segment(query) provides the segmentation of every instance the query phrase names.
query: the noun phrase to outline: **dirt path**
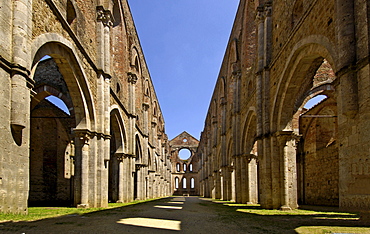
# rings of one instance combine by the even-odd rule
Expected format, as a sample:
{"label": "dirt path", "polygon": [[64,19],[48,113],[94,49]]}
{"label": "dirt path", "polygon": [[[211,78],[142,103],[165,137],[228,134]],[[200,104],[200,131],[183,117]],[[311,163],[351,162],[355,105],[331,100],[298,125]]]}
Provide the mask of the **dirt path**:
{"label": "dirt path", "polygon": [[[277,217],[271,217],[237,212],[238,207],[231,207],[213,202],[209,199],[194,197],[170,197],[164,199],[108,210],[91,213],[83,216],[72,215],[31,222],[4,223],[0,225],[0,233],[26,233],[24,234],[41,233],[173,233],[177,232],[186,233],[203,233],[207,234],[220,233],[295,233],[294,229],[298,226],[312,223],[320,225],[320,221],[299,217],[290,220],[283,216]],[[331,224],[326,222],[325,225]]]}

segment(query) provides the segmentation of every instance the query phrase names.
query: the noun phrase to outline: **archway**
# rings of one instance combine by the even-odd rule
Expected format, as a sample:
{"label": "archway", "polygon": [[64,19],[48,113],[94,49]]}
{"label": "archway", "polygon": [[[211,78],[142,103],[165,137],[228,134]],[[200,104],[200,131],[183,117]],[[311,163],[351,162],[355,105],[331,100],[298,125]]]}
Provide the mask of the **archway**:
{"label": "archway", "polygon": [[140,197],[142,190],[142,185],[141,187],[142,180],[141,176],[142,170],[141,172],[142,160],[142,150],[140,141],[139,136],[136,136],[135,145],[135,156],[136,154],[135,163],[134,182],[134,199],[140,199]]}
{"label": "archway", "polygon": [[[73,129],[83,128],[88,130],[93,122],[93,109],[87,82],[80,66],[71,48],[56,42],[45,42],[44,38],[36,40],[33,48],[38,48],[33,52],[34,58],[31,78],[36,82],[31,99],[30,158],[30,182],[29,205],[67,206],[81,203],[82,184],[81,180],[81,147],[77,147]],[[50,96],[54,96],[64,103],[70,113],[67,113],[59,108],[57,102],[46,100]]]}
{"label": "archway", "polygon": [[[32,98],[31,107],[30,150],[30,177],[29,206],[69,206],[73,204],[74,197],[73,194],[74,165],[73,136],[70,130],[76,126],[72,102],[68,88],[61,73],[53,58],[50,57],[39,62],[35,71],[34,76],[35,85],[34,92],[37,94]],[[67,113],[61,109],[61,105],[51,99],[47,98],[53,95],[56,99],[65,104],[71,112]]]}
{"label": "archway", "polygon": [[[334,205],[338,193],[337,184],[339,167],[338,166],[338,149],[335,145],[336,131],[337,105],[334,97],[335,88],[331,85],[336,78],[332,67],[333,61],[329,44],[324,43],[327,47],[315,43],[302,46],[292,53],[281,76],[273,103],[272,128],[275,133],[273,140],[276,145],[272,150],[276,154],[272,160],[281,160],[279,171],[273,168],[272,174],[278,172],[280,178],[271,186],[280,187],[280,205],[282,209],[296,208],[298,203],[315,204],[325,205],[321,201],[326,200],[326,205]],[[324,170],[337,179],[323,179],[329,176],[313,172],[322,167],[321,163],[328,159],[323,155],[328,153],[332,156],[328,157],[335,161]],[[321,94],[329,97],[309,110],[304,108],[306,102],[313,97]],[[319,149],[315,138],[320,137],[317,133],[330,135],[329,139],[323,137],[326,142],[325,147]],[[329,185],[331,191],[320,193],[313,191],[318,189],[317,184],[321,187]],[[310,187],[312,197],[308,198],[308,187]],[[323,193],[331,195],[322,198]],[[315,159],[319,155],[320,163]],[[325,38],[319,38],[324,42]],[[320,128],[325,125],[324,130]]]}
{"label": "archway", "polygon": [[257,138],[257,120],[256,115],[254,109],[251,108],[245,122],[242,141],[241,143],[243,151],[243,156],[241,160],[241,172],[242,181],[245,183],[241,185],[242,190],[241,193],[241,202],[244,203],[256,204],[259,200],[259,187],[260,189],[259,182],[258,156],[258,152],[257,148],[258,146],[256,136]]}
{"label": "archway", "polygon": [[119,112],[117,108],[111,111],[110,120],[110,132],[111,136],[110,147],[109,173],[108,182],[108,200],[111,202],[123,202],[123,186],[125,186],[122,181],[124,174],[123,169],[125,145],[126,140],[125,134],[124,125]]}

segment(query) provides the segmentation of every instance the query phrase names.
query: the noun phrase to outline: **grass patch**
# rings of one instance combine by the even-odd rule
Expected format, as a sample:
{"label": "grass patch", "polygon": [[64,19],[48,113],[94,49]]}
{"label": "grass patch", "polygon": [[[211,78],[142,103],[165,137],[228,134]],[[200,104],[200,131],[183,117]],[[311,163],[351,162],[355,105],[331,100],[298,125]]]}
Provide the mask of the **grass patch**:
{"label": "grass patch", "polygon": [[63,216],[70,215],[80,216],[83,215],[87,215],[94,212],[119,208],[131,205],[157,200],[159,199],[149,199],[147,200],[143,200],[126,203],[109,203],[107,208],[85,208],[63,207],[28,207],[28,215],[16,214],[10,214],[0,213],[0,223],[10,221],[17,221],[15,222],[24,221],[33,221]]}
{"label": "grass patch", "polygon": [[219,222],[230,223],[235,223],[240,227],[240,231],[255,233],[299,233],[318,234],[341,233],[366,233],[370,234],[370,227],[359,221],[360,217],[358,213],[346,212],[340,211],[334,208],[326,207],[306,207],[299,209],[287,211],[263,209],[257,204],[247,204],[227,203],[221,204],[211,201],[207,203],[209,206],[214,205],[219,217],[214,218]]}
{"label": "grass patch", "polygon": [[349,233],[364,234],[369,234],[370,232],[370,228],[364,227],[345,227],[325,226],[311,226],[307,227],[303,226],[298,228],[297,228],[294,230],[298,233],[307,234],[326,234],[331,233],[329,234],[336,233],[346,233],[351,234]]}

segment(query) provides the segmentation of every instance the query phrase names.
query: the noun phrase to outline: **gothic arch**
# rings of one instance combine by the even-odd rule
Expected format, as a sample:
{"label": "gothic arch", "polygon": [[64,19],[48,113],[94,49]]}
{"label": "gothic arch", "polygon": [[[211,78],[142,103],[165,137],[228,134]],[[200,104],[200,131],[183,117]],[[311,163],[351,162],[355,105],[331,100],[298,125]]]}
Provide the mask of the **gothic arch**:
{"label": "gothic arch", "polygon": [[110,123],[111,121],[111,133],[112,137],[114,134],[114,137],[110,140],[115,142],[115,153],[117,153],[122,154],[126,152],[126,139],[127,139],[125,127],[124,122],[122,118],[122,116],[118,108],[114,107],[111,111],[110,118],[111,118]]}
{"label": "gothic arch", "polygon": [[122,21],[122,15],[123,17],[122,11],[122,7],[120,3],[120,1],[116,0],[114,0],[113,3],[113,5],[112,14],[114,18],[113,28],[114,27],[121,25]]}
{"label": "gothic arch", "polygon": [[72,24],[72,23],[76,18],[77,14],[76,13],[76,9],[75,2],[70,0],[67,0],[66,13],[66,18],[68,23],[71,24]]}
{"label": "gothic arch", "polygon": [[141,142],[139,137],[138,134],[137,134],[135,138],[135,150],[136,160],[135,158],[136,163],[140,163],[143,162],[143,158],[141,157],[143,157],[142,152]]}
{"label": "gothic arch", "polygon": [[48,55],[55,59],[55,61],[68,87],[73,105],[76,123],[76,128],[81,129],[91,129],[94,123],[95,115],[95,109],[93,105],[91,90],[88,82],[87,77],[82,68],[82,64],[76,55],[76,51],[69,41],[59,35],[52,33],[48,34],[44,34],[34,40],[32,47],[32,54],[33,58],[31,78],[33,78],[38,63],[44,56]]}
{"label": "gothic arch", "polygon": [[141,63],[138,50],[137,49],[135,46],[132,46],[131,53],[131,64],[132,70],[139,76],[137,77],[141,77],[142,72]]}
{"label": "gothic arch", "polygon": [[252,150],[254,144],[256,140],[257,132],[257,122],[256,113],[254,108],[250,108],[247,115],[244,125],[243,131],[241,139],[242,140],[241,144],[242,150],[244,153],[249,154]]}
{"label": "gothic arch", "polygon": [[111,202],[116,202],[121,200],[120,193],[121,188],[120,187],[120,180],[124,179],[119,177],[123,175],[123,168],[119,165],[123,162],[124,158],[124,154],[126,151],[126,133],[123,120],[120,112],[119,111],[118,107],[113,107],[110,114],[110,133],[111,137],[110,144],[110,158],[109,162],[108,183],[108,200]]}
{"label": "gothic arch", "polygon": [[[271,123],[276,124],[272,126],[272,131],[283,130],[293,130],[293,127],[291,122],[293,114],[298,110],[293,109],[297,106],[295,102],[300,97],[300,93],[306,93],[312,86],[309,79],[313,80],[313,76],[321,64],[325,57],[334,69],[335,65],[333,58],[337,55],[333,51],[333,47],[324,37],[316,36],[311,36],[297,43],[287,61],[283,72],[279,80],[277,91],[272,101],[273,107]],[[305,89],[301,89],[303,83],[305,85]]]}

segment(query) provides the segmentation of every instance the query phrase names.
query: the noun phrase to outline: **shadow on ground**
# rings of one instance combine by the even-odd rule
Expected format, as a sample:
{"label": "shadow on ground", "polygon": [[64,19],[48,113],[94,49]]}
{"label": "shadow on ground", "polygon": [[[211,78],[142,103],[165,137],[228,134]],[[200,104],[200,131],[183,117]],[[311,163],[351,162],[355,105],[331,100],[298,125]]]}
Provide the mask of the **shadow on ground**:
{"label": "shadow on ground", "polygon": [[305,211],[300,210],[288,212],[264,210],[257,206],[246,205],[195,197],[178,197],[174,196],[158,200],[116,208],[88,213],[83,215],[75,214],[29,222],[24,221],[18,222],[6,222],[0,223],[0,233],[123,233],[171,233],[175,232],[190,233],[293,233],[333,233],[337,232],[356,233],[370,233],[370,228],[359,221],[358,214],[333,212],[316,210],[305,206]]}

